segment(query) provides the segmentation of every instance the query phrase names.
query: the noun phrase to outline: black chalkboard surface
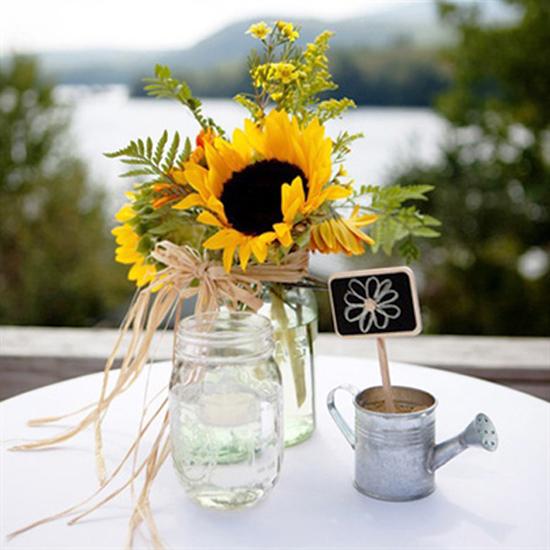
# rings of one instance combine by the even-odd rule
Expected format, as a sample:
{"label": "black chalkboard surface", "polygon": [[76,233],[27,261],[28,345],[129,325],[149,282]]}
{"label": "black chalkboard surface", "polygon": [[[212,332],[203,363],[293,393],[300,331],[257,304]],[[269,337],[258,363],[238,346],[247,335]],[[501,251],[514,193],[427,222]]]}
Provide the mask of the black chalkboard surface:
{"label": "black chalkboard surface", "polygon": [[329,278],[329,287],[335,331],[342,336],[380,337],[385,336],[414,335],[419,333],[422,327],[415,281],[413,271],[406,267],[397,267],[338,273]]}

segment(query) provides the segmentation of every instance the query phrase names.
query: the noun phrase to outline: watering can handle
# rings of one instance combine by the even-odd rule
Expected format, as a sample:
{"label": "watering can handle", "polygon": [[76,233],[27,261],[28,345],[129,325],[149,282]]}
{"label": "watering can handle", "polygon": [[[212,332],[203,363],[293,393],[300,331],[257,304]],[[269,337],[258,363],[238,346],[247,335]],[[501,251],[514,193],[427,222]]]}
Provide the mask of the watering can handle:
{"label": "watering can handle", "polygon": [[338,427],[352,448],[355,449],[355,435],[353,430],[345,420],[336,406],[335,401],[335,395],[338,390],[343,390],[351,394],[354,399],[359,392],[358,389],[351,385],[339,385],[330,391],[327,397],[327,406],[330,414]]}

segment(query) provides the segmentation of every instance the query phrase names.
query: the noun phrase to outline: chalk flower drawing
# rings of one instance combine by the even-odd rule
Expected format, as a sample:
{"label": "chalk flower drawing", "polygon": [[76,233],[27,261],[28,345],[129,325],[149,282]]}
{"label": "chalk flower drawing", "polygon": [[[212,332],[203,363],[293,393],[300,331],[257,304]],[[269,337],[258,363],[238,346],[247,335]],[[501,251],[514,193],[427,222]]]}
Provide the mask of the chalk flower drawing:
{"label": "chalk flower drawing", "polygon": [[398,318],[401,314],[401,308],[393,303],[399,298],[398,291],[391,288],[392,284],[390,279],[381,280],[373,276],[368,278],[363,282],[358,279],[352,279],[344,296],[345,307],[344,314],[345,319],[351,323],[357,322],[362,333],[368,333],[373,326],[380,330],[384,330],[388,327],[390,320]]}

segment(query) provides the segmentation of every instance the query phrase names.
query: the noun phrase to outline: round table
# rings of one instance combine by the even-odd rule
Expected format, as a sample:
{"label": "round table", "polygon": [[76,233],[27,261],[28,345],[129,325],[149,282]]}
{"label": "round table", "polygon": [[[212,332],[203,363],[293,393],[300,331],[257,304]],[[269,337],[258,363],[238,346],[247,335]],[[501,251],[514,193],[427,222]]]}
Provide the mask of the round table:
{"label": "round table", "polygon": [[[362,358],[320,357],[316,369],[318,428],[310,441],[286,451],[280,481],[267,499],[254,508],[236,512],[205,511],[188,500],[168,462],[160,472],[151,495],[152,509],[167,548],[188,549],[285,548],[290,549],[387,548],[444,549],[453,548],[546,549],[550,547],[550,406],[546,402],[488,382],[433,369],[397,363],[391,365],[393,383],[423,388],[438,397],[437,441],[459,433],[480,410],[488,414],[496,425],[501,445],[495,454],[476,449],[467,450],[437,472],[437,489],[429,498],[401,503],[377,501],[361,495],[352,487],[353,453],[333,423],[325,407],[325,396],[332,387],[345,382],[361,387],[379,384],[377,365]],[[61,520],[24,533],[7,544],[5,534],[80,501],[96,488],[92,433],[91,429],[54,449],[23,453],[6,450],[12,444],[58,433],[58,427],[28,428],[25,420],[73,410],[96,399],[101,374],[73,379],[12,398],[0,404],[1,437],[0,464],[0,532],[2,548],[62,549],[123,548],[132,496],[127,492],[74,527]],[[115,402],[104,423],[107,465],[115,466],[133,436],[142,403],[146,375]],[[167,382],[170,368],[168,364],[152,364],[148,391],[152,394]],[[135,547],[147,548],[147,540],[140,534]]]}

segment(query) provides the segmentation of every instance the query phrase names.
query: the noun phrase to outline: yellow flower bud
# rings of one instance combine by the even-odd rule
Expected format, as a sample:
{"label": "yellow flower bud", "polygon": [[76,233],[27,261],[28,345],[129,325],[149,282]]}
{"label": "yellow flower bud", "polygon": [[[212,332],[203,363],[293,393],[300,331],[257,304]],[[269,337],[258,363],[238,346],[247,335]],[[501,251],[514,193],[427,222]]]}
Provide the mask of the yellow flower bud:
{"label": "yellow flower bud", "polygon": [[342,164],[341,164],[339,168],[338,174],[338,177],[346,177],[348,174],[347,170],[346,170]]}
{"label": "yellow flower bud", "polygon": [[280,31],[283,36],[291,42],[294,42],[299,36],[299,34],[292,23],[283,21],[277,21],[276,25],[278,30]]}

